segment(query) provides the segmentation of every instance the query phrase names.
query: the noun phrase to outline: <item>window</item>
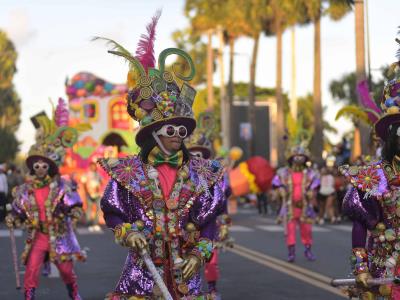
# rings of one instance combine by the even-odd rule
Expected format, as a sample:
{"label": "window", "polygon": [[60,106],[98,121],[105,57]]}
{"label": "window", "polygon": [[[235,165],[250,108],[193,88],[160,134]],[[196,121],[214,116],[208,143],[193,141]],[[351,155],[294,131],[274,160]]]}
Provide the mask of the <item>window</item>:
{"label": "window", "polygon": [[113,129],[117,129],[130,130],[132,126],[131,127],[131,122],[129,114],[127,113],[126,104],[125,100],[123,98],[119,97],[110,101],[110,118],[111,122],[110,127]]}
{"label": "window", "polygon": [[83,103],[82,110],[82,119],[85,120],[92,122],[93,122],[97,121],[99,116],[98,117],[99,111],[98,104],[96,100],[87,100]]}

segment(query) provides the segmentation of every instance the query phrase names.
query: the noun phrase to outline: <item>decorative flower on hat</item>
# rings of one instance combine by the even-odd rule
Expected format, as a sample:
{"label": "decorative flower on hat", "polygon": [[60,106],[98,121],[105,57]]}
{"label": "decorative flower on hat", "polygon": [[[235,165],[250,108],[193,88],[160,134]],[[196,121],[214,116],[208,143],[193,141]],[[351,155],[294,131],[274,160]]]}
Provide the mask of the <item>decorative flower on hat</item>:
{"label": "decorative flower on hat", "polygon": [[[147,34],[142,35],[136,50],[135,56],[118,43],[109,39],[96,37],[95,39],[100,39],[105,40],[114,48],[108,52],[124,58],[129,62],[128,82],[129,92],[127,97],[128,103],[127,109],[130,116],[140,124],[140,129],[136,137],[136,142],[141,147],[151,132],[168,123],[172,123],[186,126],[190,135],[196,127],[196,122],[193,118],[192,106],[196,93],[195,89],[186,83],[195,76],[195,69],[194,64],[190,56],[185,52],[179,49],[173,48],[167,48],[160,53],[158,59],[158,68],[155,67],[156,61],[154,55],[154,42],[156,33],[155,29],[161,13],[157,12],[152,21],[147,27]],[[171,55],[176,55],[182,59],[188,66],[188,74],[182,74],[177,71],[174,63],[170,69],[166,67],[166,59]],[[179,82],[184,82],[180,87]]]}

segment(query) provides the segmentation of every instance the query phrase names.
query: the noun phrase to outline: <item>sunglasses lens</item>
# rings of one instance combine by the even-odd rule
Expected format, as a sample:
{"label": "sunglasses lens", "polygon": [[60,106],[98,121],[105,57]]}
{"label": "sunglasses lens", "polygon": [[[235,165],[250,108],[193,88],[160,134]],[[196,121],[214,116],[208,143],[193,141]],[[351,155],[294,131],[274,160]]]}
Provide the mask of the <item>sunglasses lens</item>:
{"label": "sunglasses lens", "polygon": [[180,126],[178,132],[180,137],[184,138],[184,136],[185,138],[187,134],[187,130],[186,127],[182,126]]}
{"label": "sunglasses lens", "polygon": [[36,171],[37,170],[41,167],[37,164],[34,164],[33,167]]}
{"label": "sunglasses lens", "polygon": [[174,136],[175,132],[175,128],[172,126],[167,126],[166,130],[166,134],[170,137]]}

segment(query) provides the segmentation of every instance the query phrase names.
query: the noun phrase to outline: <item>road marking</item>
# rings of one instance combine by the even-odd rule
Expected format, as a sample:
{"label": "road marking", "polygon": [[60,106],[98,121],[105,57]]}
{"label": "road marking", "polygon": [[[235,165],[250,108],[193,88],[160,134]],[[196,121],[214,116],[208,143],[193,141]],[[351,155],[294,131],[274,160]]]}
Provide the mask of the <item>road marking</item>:
{"label": "road marking", "polygon": [[260,221],[264,223],[274,224],[278,223],[276,221],[276,219],[274,219],[263,217],[253,217],[254,220]]}
{"label": "road marking", "polygon": [[237,214],[245,214],[243,215],[254,214],[255,212],[255,210],[249,209],[240,209],[242,210],[238,210]]}
{"label": "road marking", "polygon": [[283,232],[284,230],[283,226],[275,225],[259,225],[257,226],[255,227],[257,228],[265,231],[272,232]]}
{"label": "road marking", "polygon": [[297,265],[292,264],[262,253],[258,252],[237,244],[235,244],[234,248],[227,249],[233,253],[265,266],[298,279],[319,288],[327,291],[347,299],[347,296],[343,294],[343,292],[336,288],[329,285],[332,279],[322,274],[311,271],[301,267]]}
{"label": "road marking", "polygon": [[327,228],[318,226],[313,226],[312,229],[313,232],[331,232],[331,230]]}
{"label": "road marking", "polygon": [[339,231],[351,232],[352,230],[352,226],[350,225],[331,225],[333,226],[329,226],[329,228],[334,229],[341,230]]}
{"label": "road marking", "polygon": [[[9,237],[10,235],[9,230],[7,229],[4,229],[0,230],[0,238],[3,237]],[[21,237],[22,235],[22,230],[18,229],[14,229],[14,233],[15,237]]]}
{"label": "road marking", "polygon": [[232,225],[229,229],[230,232],[252,232],[255,230],[253,229],[245,226],[237,225]]}
{"label": "road marking", "polygon": [[[258,228],[258,229],[270,232],[282,232],[284,231],[283,226],[275,225],[259,225],[255,227]],[[330,229],[316,226],[313,226],[313,232],[328,232],[332,231]]]}
{"label": "road marking", "polygon": [[90,235],[94,234],[92,235],[104,234],[104,232],[101,228],[100,231],[89,231],[89,229],[84,227],[81,228],[77,228],[76,231],[79,235]]}

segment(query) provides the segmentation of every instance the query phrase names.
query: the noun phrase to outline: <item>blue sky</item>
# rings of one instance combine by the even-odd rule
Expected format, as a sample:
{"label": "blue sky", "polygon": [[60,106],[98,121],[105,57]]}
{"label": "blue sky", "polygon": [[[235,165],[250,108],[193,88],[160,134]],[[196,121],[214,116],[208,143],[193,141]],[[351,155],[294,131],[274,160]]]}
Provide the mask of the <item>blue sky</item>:
{"label": "blue sky", "polygon": [[[18,70],[14,81],[18,92],[22,100],[22,121],[18,136],[22,143],[22,151],[27,151],[33,140],[34,130],[29,120],[30,116],[44,109],[50,113],[49,97],[55,100],[60,96],[65,97],[64,83],[65,78],[81,71],[90,71],[98,76],[115,83],[123,83],[126,77],[127,68],[121,60],[106,53],[106,47],[101,43],[89,42],[92,36],[105,36],[116,40],[129,49],[134,50],[140,35],[156,10],[163,9],[157,32],[156,53],[168,47],[174,46],[171,37],[172,32],[188,26],[187,20],[183,15],[184,0],[149,0],[145,1],[133,0],[117,0],[113,1],[101,0],[1,0],[0,5],[0,27],[7,32],[16,45],[19,55],[17,66]],[[322,85],[323,104],[329,108],[325,116],[328,120],[333,120],[339,106],[332,101],[328,88],[329,82],[355,69],[354,14],[350,13],[339,22],[333,22],[325,17],[322,22]],[[394,40],[399,25],[397,13],[400,9],[400,0],[369,0],[370,33],[371,39],[371,60],[373,69],[394,61],[396,48]],[[297,71],[297,93],[300,97],[312,91],[313,75],[313,26],[296,27]],[[257,85],[273,87],[275,82],[275,38],[263,37],[259,47],[257,71]],[[237,56],[234,76],[236,81],[248,81],[249,77],[248,65],[252,46],[251,40],[243,38],[237,42],[236,52],[243,54]],[[291,67],[290,31],[284,34],[283,89],[288,92],[290,87]],[[334,123],[342,132],[349,128],[349,122]],[[215,83],[219,82],[218,72],[214,75]],[[225,57],[227,63],[228,48]]]}

